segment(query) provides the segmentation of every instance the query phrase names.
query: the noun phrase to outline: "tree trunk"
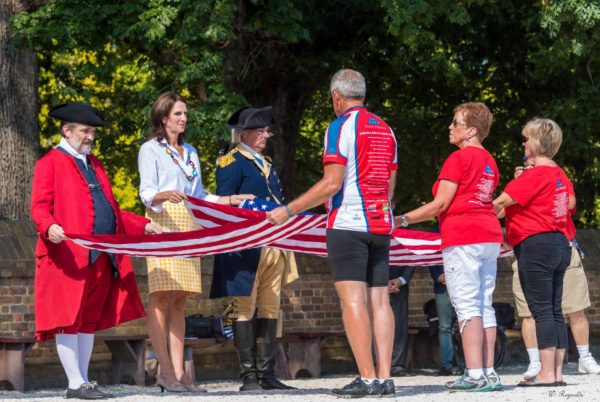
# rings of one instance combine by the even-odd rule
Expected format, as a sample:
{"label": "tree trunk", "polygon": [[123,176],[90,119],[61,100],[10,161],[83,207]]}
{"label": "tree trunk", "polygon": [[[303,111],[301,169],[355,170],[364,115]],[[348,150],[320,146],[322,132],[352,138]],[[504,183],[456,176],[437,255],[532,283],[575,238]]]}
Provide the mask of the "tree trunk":
{"label": "tree trunk", "polygon": [[238,34],[236,40],[231,42],[225,51],[224,69],[227,83],[231,91],[241,94],[255,107],[273,106],[274,128],[275,136],[271,139],[265,153],[272,157],[283,186],[287,201],[295,194],[294,187],[296,168],[295,156],[303,113],[319,85],[318,81],[298,66],[298,54],[294,54],[287,45],[273,38],[259,36],[261,33],[248,33],[243,30],[252,13],[251,6],[247,1],[238,1],[238,11],[235,23],[235,29]]}
{"label": "tree trunk", "polygon": [[37,118],[37,56],[31,51],[16,49],[9,31],[11,18],[14,14],[44,3],[40,1],[1,0],[0,5],[0,136],[2,143],[0,150],[0,220],[17,220],[29,217],[29,210],[31,187],[34,165],[40,153]]}

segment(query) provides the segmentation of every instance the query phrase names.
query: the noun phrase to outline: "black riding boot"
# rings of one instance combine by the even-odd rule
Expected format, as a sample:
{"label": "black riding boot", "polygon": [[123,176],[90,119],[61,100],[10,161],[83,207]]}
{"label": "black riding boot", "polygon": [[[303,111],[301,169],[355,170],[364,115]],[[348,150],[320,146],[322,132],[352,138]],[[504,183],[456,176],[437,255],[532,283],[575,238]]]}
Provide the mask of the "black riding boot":
{"label": "black riding boot", "polygon": [[243,391],[261,390],[263,389],[258,383],[256,364],[256,351],[255,326],[255,320],[245,321],[234,320],[233,322],[234,342],[238,355],[241,369],[240,376],[243,382],[242,386],[238,390]]}
{"label": "black riding boot", "polygon": [[276,337],[277,323],[277,319],[257,319],[257,337],[256,341],[257,353],[256,366],[258,374],[258,382],[262,388],[266,390],[279,389],[297,389],[286,385],[276,379],[274,370],[275,366],[277,347],[277,341]]}

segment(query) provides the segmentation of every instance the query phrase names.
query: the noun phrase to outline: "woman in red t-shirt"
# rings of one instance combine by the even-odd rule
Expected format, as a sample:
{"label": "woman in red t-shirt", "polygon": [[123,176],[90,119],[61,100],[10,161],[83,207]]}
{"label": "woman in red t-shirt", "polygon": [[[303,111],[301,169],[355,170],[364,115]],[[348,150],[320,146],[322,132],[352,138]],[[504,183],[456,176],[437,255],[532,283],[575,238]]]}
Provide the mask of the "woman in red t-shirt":
{"label": "woman in red t-shirt", "polygon": [[445,277],[449,295],[457,314],[461,331],[467,371],[457,380],[446,383],[445,387],[452,391],[488,391],[501,389],[502,385],[493,367],[496,332],[495,312],[492,306],[492,296],[495,286],[497,258],[503,241],[502,231],[492,205],[493,193],[499,182],[498,170],[494,158],[482,147],[482,142],[488,135],[493,119],[492,112],[482,103],[465,103],[454,108],[454,118],[450,126],[450,143],[460,148],[447,158],[433,187],[434,201],[396,218],[396,226],[406,227],[410,224],[438,217],[441,235]]}
{"label": "woman in red t-shirt", "polygon": [[562,373],[562,362],[568,341],[566,325],[562,313],[561,305],[564,273],[571,259],[571,249],[568,239],[573,229],[569,227],[569,211],[575,209],[575,197],[571,183],[564,172],[551,158],[558,152],[562,139],[562,131],[556,123],[549,119],[535,118],[526,124],[522,131],[525,154],[531,168],[515,172],[515,179],[508,183],[504,191],[494,202],[494,206],[499,216],[506,215],[507,241],[513,248],[518,261],[518,273],[525,297],[536,324],[536,334],[540,351],[541,371],[536,377],[519,383],[520,386],[558,385],[563,382]]}

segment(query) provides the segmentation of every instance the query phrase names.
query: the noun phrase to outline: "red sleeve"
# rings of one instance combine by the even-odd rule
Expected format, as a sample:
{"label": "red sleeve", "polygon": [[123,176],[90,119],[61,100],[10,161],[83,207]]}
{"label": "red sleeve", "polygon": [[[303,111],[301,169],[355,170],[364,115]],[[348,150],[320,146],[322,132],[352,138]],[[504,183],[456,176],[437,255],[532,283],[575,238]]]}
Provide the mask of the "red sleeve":
{"label": "red sleeve", "polygon": [[39,160],[35,165],[33,178],[31,200],[31,216],[37,230],[42,238],[48,239],[47,234],[48,228],[53,224],[59,224],[54,217],[54,189],[55,167],[48,155]]}
{"label": "red sleeve", "polygon": [[518,178],[510,181],[507,185],[504,191],[515,201],[521,206],[525,206],[533,199],[537,196],[540,190],[540,185],[544,185],[544,180],[538,180],[538,175],[534,174],[534,169],[530,169],[524,171]]}
{"label": "red sleeve", "polygon": [[462,162],[460,156],[456,151],[447,158],[442,167],[437,180],[448,180],[458,184],[462,176]]}
{"label": "red sleeve", "polygon": [[150,221],[149,219],[140,216],[134,213],[126,211],[119,209],[119,213],[121,217],[123,224],[125,233],[130,234],[144,234],[144,228]]}

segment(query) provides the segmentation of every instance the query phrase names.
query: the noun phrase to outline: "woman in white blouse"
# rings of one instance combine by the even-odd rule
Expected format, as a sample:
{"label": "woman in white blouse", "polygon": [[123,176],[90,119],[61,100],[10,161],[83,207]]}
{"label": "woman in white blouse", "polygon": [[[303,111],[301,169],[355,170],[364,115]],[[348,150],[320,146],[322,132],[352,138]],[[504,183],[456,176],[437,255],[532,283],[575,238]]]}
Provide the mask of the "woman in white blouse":
{"label": "woman in white blouse", "polygon": [[[148,141],[143,144],[139,152],[138,161],[140,180],[140,197],[147,209],[146,216],[162,227],[165,232],[180,232],[198,229],[182,202],[188,195],[208,201],[237,206],[242,200],[255,198],[251,195],[235,195],[223,197],[207,194],[202,184],[198,154],[193,146],[185,142],[183,138],[187,120],[187,107],[183,97],[173,92],[168,92],[159,96],[154,104],[151,112],[152,128]],[[196,386],[194,378],[185,376],[184,365],[185,304],[188,297],[201,294],[200,258],[147,258],[149,289],[149,297],[147,311],[147,329],[161,369],[157,382],[162,391],[167,390],[173,392],[205,392],[206,390]]]}

